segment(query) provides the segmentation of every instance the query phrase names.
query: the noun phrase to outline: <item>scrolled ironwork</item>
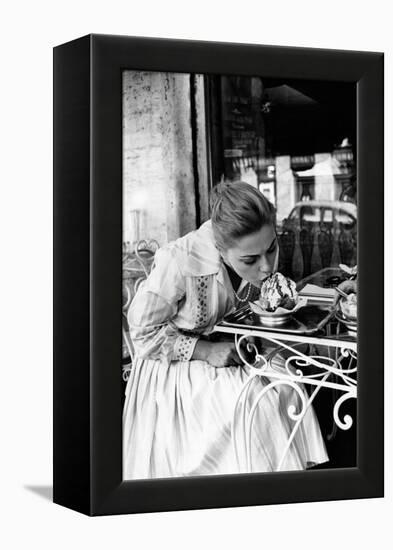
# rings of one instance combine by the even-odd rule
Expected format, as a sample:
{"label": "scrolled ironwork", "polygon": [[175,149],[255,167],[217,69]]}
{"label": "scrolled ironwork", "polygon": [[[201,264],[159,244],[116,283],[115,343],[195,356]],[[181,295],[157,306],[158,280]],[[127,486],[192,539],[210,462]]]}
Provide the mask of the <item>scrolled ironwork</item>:
{"label": "scrolled ironwork", "polygon": [[242,361],[250,370],[255,371],[265,370],[268,366],[268,362],[264,356],[258,353],[258,350],[254,343],[247,342],[246,347],[249,352],[253,351],[255,352],[254,363],[250,363],[244,356],[241,347],[242,342],[247,340],[248,336],[243,334],[240,338],[235,334],[235,342],[236,350],[239,356]]}
{"label": "scrolled ironwork", "polygon": [[[344,392],[334,404],[332,417],[336,427],[347,431],[353,424],[353,418],[347,413],[343,418],[340,412],[342,404],[351,398],[356,398],[357,381],[353,375],[357,372],[356,361],[357,355],[355,350],[340,344],[331,357],[330,344],[322,343],[328,346],[329,355],[320,355],[315,353],[307,355],[297,348],[303,345],[301,341],[292,345],[270,334],[255,334],[255,330],[249,333],[235,334],[236,349],[242,362],[248,369],[248,377],[239,394],[234,409],[232,428],[232,438],[236,460],[240,471],[252,471],[252,457],[251,453],[252,437],[252,427],[259,403],[267,393],[275,387],[287,385],[293,388],[297,404],[291,403],[287,408],[288,417],[294,424],[278,464],[271,464],[271,457],[265,456],[271,468],[277,471],[282,467],[286,454],[305,415],[313,400],[321,388],[328,388],[336,392]],[[275,349],[264,355],[258,351],[258,346],[248,340],[249,336],[261,338],[276,345]],[[259,377],[267,379],[266,385],[250,398],[250,393]],[[290,353],[289,357],[282,357],[283,363],[278,366],[273,363],[279,353],[285,351]],[[253,362],[245,356],[244,349],[254,354]],[[305,389],[305,385],[314,388],[310,396]],[[306,367],[314,367],[310,374],[305,371]]]}
{"label": "scrolled ironwork", "polygon": [[333,409],[333,414],[334,420],[338,427],[339,427],[343,430],[349,430],[353,424],[353,420],[351,416],[347,413],[344,417],[342,421],[339,416],[339,412],[340,408],[345,401],[356,396],[355,392],[347,392],[342,395],[336,402]]}

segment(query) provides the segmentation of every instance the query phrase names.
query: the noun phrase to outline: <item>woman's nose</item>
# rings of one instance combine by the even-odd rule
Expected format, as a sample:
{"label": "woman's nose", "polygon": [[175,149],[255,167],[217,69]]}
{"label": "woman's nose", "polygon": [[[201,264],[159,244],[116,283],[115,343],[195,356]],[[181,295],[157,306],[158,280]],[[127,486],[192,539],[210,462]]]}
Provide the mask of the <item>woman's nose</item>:
{"label": "woman's nose", "polygon": [[259,267],[259,271],[263,273],[268,273],[272,270],[272,266],[266,256],[262,256],[260,262]]}

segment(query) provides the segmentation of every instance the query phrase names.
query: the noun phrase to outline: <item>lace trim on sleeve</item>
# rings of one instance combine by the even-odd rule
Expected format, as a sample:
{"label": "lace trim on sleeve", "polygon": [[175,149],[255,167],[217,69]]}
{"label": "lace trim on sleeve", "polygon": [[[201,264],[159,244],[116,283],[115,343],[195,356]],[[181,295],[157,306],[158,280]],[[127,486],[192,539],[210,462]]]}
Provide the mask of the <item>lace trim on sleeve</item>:
{"label": "lace trim on sleeve", "polygon": [[181,334],[176,340],[172,359],[182,361],[190,361],[192,357],[194,350],[196,344],[198,340],[198,337],[186,335]]}

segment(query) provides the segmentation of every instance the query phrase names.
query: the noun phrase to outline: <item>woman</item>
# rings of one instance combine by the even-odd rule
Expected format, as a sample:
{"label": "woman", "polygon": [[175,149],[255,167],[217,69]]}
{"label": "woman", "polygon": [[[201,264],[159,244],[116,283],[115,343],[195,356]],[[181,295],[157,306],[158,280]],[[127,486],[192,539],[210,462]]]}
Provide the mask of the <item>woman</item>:
{"label": "woman", "polygon": [[[237,397],[248,376],[248,368],[242,365],[233,341],[212,341],[209,337],[214,327],[225,315],[250,301],[258,298],[261,282],[278,268],[278,251],[274,208],[262,194],[247,183],[222,183],[214,188],[211,197],[212,217],[201,227],[157,251],[153,270],[148,278],[140,287],[131,305],[128,316],[131,337],[135,348],[135,358],[127,386],[123,420],[123,478],[129,479],[235,473],[239,471],[236,462],[231,437],[232,416]],[[252,436],[252,471],[271,471],[276,468],[290,433],[291,425],[287,413],[288,405],[298,402],[293,392],[287,385],[268,391],[261,402],[254,420]],[[327,460],[325,448],[314,412],[310,408],[286,456],[282,470],[302,469]],[[250,397],[254,396],[270,381],[260,378]]]}

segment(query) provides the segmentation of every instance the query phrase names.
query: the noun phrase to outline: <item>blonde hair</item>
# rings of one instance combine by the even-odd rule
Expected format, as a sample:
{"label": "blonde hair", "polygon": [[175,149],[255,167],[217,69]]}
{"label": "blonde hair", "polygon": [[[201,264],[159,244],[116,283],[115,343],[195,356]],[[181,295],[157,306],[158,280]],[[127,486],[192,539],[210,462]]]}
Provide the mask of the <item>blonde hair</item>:
{"label": "blonde hair", "polygon": [[259,230],[265,225],[275,225],[276,219],[276,215],[275,208],[265,196],[258,190],[247,183],[240,181],[234,182],[226,182],[220,183],[213,188],[210,195],[211,219],[213,232],[217,246],[220,250],[225,250],[233,246],[236,240]]}

